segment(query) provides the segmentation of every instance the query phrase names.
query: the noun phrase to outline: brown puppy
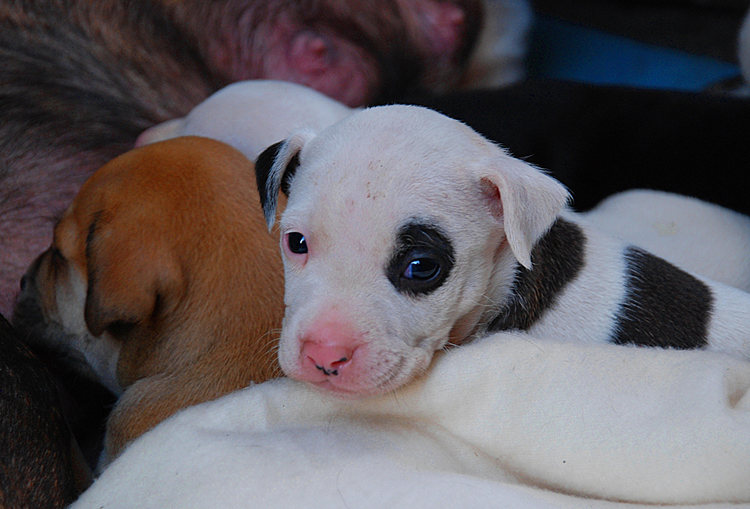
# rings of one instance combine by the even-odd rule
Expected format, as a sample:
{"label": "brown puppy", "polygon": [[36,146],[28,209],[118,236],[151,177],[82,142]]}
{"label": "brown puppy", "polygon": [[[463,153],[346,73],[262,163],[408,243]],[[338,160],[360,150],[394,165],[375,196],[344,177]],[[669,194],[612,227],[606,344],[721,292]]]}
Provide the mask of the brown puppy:
{"label": "brown puppy", "polygon": [[55,228],[52,246],[35,261],[25,276],[13,323],[33,341],[65,351],[81,373],[93,376],[121,396],[108,420],[103,464],[115,457],[129,442],[181,408],[223,395],[233,390],[277,376],[276,340],[283,313],[283,278],[277,235],[268,233],[260,207],[252,163],[240,153],[222,142],[196,137],[182,137],[139,148],[115,158],[90,177]]}

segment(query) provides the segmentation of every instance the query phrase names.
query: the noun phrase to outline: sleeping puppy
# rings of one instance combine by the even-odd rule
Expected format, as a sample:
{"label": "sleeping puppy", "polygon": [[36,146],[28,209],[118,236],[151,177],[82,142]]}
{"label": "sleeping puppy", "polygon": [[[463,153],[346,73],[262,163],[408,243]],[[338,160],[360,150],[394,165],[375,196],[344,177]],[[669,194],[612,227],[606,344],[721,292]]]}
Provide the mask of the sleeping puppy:
{"label": "sleeping puppy", "polygon": [[242,152],[247,158],[254,161],[262,151],[270,145],[286,138],[292,132],[303,127],[318,130],[325,128],[357,110],[355,110],[308,87],[294,83],[271,80],[247,80],[224,87],[194,108],[184,117],[167,121],[150,128],[143,132],[135,143],[139,146],[179,136],[202,136],[225,142]]}
{"label": "sleeping puppy", "polygon": [[214,398],[254,382],[262,382],[279,374],[275,358],[275,329],[279,328],[283,312],[283,276],[277,237],[267,232],[255,186],[253,164],[237,151],[220,142],[204,138],[183,137],[138,148],[107,163],[89,179],[56,226],[52,246],[35,261],[23,278],[21,295],[14,318],[15,325],[32,342],[63,351],[81,373],[95,378],[120,397],[108,421],[102,466],[117,455],[127,443],[183,407]]}
{"label": "sleeping puppy", "polygon": [[286,282],[286,310],[279,348],[280,366],[287,375],[340,395],[359,396],[394,390],[425,369],[437,349],[496,331],[517,330],[534,337],[685,349],[702,348],[750,357],[750,296],[744,292],[688,273],[647,252],[589,226],[584,219],[565,209],[569,194],[559,182],[508,154],[463,124],[428,109],[410,106],[387,106],[362,110],[318,134],[302,131],[261,153],[255,167],[268,227],[274,225],[278,189],[288,191],[289,201],[280,221]]}

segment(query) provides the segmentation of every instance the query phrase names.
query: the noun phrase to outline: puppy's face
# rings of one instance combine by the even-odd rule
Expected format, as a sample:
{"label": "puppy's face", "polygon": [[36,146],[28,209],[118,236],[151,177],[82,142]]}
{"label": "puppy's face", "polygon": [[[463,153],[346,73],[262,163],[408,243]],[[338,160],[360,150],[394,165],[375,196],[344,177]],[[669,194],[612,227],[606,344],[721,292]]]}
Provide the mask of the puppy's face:
{"label": "puppy's face", "polygon": [[[259,183],[267,182],[269,190],[265,205],[267,217],[272,218],[274,186],[289,187],[289,203],[281,219],[282,247],[286,279],[286,312],[278,356],[283,370],[289,376],[341,395],[355,396],[381,393],[399,387],[428,366],[434,352],[450,341],[460,343],[479,324],[483,311],[507,296],[516,261],[529,265],[532,244],[549,226],[566,201],[566,191],[552,179],[514,159],[460,123],[423,108],[389,106],[363,111],[316,136],[301,134],[270,150],[276,155],[267,176],[259,174]],[[260,156],[257,169],[262,172],[265,156]]]}
{"label": "puppy's face", "polygon": [[68,365],[79,373],[102,384],[115,394],[120,394],[122,390],[116,376],[116,370],[121,344],[106,331],[99,337],[92,336],[87,327],[84,312],[88,285],[85,246],[85,241],[90,223],[75,215],[75,209],[69,209],[55,228],[52,246],[36,259],[22,279],[22,288],[14,315],[14,322],[17,328],[25,333],[27,339],[40,348],[51,349],[61,356]]}

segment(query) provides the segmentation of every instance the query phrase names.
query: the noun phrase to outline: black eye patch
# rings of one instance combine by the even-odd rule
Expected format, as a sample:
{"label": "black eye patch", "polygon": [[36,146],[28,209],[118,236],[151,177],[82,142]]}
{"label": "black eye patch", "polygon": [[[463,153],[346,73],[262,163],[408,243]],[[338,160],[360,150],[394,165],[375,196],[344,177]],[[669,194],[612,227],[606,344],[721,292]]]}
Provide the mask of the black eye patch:
{"label": "black eye patch", "polygon": [[398,291],[414,296],[426,295],[438,289],[449,275],[454,263],[454,252],[450,239],[435,226],[428,223],[413,222],[405,225],[400,229],[397,235],[395,251],[386,269],[387,277]]}

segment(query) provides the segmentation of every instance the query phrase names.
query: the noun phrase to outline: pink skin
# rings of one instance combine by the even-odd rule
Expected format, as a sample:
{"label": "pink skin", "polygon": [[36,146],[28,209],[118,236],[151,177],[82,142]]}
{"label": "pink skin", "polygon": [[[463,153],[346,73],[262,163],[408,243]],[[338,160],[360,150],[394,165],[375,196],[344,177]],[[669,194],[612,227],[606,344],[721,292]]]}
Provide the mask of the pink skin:
{"label": "pink skin", "polygon": [[371,101],[379,88],[378,71],[372,57],[349,42],[332,35],[324,35],[307,29],[294,35],[284,57],[274,63],[270,57],[264,60],[265,76],[276,79],[296,82],[310,87],[351,107],[361,106]]}
{"label": "pink skin", "polygon": [[287,59],[281,60],[290,62],[288,78],[282,75],[279,68],[271,69],[267,64],[266,69],[269,76],[279,73],[278,78],[297,82],[308,86],[351,107],[356,107],[366,104],[372,100],[380,86],[377,67],[371,56],[349,42],[332,35],[327,36],[311,31],[304,31],[296,34],[287,52]]}
{"label": "pink skin", "polygon": [[[383,84],[381,80],[383,72],[375,55],[344,35],[337,28],[324,25],[314,27],[299,20],[294,13],[282,12],[273,21],[272,26],[261,26],[249,41],[236,32],[227,32],[224,37],[213,38],[207,41],[208,61],[231,81],[262,78],[290,81],[306,85],[351,107],[357,107],[369,104],[378,96]],[[445,90],[460,77],[459,54],[464,46],[468,29],[467,16],[463,8],[449,1],[423,0],[397,0],[406,37],[410,38],[410,49],[425,65],[422,85],[435,90]],[[352,2],[354,10],[359,7]]]}
{"label": "pink skin", "polygon": [[215,62],[221,63],[220,67],[225,67],[231,81],[262,78],[289,81],[308,86],[351,107],[358,107],[369,103],[375,96],[380,87],[378,67],[372,56],[351,42],[332,33],[322,33],[292,21],[284,14],[277,22],[267,40],[262,41],[251,55],[248,61],[231,53],[229,49],[216,44],[212,46],[211,53]]}
{"label": "pink skin", "polygon": [[347,323],[339,319],[331,318],[320,323],[313,324],[301,341],[300,358],[297,375],[297,379],[334,392],[348,392],[345,388],[357,385],[356,375],[357,371],[356,367],[360,345],[355,332]]}
{"label": "pink skin", "polygon": [[412,36],[425,53],[432,54],[444,61],[448,62],[454,58],[457,50],[460,46],[466,19],[464,11],[456,5],[448,2],[438,2],[430,0],[415,1],[401,0],[400,4],[405,14],[410,17],[413,21],[410,25]]}
{"label": "pink skin", "polygon": [[422,84],[435,91],[447,90],[450,85],[458,80],[459,75],[456,71],[458,64],[460,51],[467,32],[467,18],[463,8],[449,1],[442,2],[433,0],[399,0],[399,4],[406,19],[410,21],[408,25],[411,37],[422,55],[428,57],[431,63],[426,69]]}

